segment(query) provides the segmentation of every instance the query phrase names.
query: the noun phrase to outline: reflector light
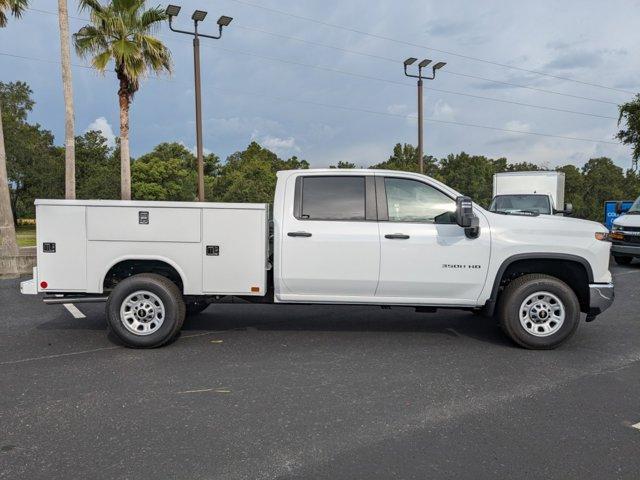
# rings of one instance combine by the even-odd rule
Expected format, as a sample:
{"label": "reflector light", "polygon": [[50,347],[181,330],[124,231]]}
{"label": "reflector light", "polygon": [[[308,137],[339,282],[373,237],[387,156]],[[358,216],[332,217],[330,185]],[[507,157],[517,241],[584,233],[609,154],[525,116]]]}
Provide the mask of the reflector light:
{"label": "reflector light", "polygon": [[40,282],[40,286],[42,289],[46,289],[48,287],[48,283],[46,281],[42,281]]}

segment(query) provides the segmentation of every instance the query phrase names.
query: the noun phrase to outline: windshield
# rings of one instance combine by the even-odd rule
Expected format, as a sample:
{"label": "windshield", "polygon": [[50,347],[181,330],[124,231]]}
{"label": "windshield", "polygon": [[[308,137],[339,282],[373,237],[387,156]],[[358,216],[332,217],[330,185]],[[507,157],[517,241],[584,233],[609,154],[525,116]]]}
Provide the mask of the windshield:
{"label": "windshield", "polygon": [[640,214],[640,197],[638,197],[626,213],[629,214]]}
{"label": "windshield", "polygon": [[527,194],[525,195],[499,195],[493,198],[490,208],[490,212],[511,213],[526,212],[542,214],[552,214],[548,196],[544,195]]}

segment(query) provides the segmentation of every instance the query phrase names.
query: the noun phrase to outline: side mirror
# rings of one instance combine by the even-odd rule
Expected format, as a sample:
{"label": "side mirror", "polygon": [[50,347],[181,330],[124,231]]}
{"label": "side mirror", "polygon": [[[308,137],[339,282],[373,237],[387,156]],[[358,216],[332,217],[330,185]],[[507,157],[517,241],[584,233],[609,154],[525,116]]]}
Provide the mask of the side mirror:
{"label": "side mirror", "polygon": [[622,214],[623,209],[622,207],[622,203],[623,202],[619,201],[615,203],[617,204],[616,205],[615,210],[618,215]]}
{"label": "side mirror", "polygon": [[564,206],[564,215],[570,216],[573,212],[573,207],[571,203],[566,203]]}
{"label": "side mirror", "polygon": [[469,238],[476,238],[479,234],[479,220],[473,211],[473,206],[471,198],[466,196],[460,196],[456,198],[456,223],[465,229],[465,235]]}

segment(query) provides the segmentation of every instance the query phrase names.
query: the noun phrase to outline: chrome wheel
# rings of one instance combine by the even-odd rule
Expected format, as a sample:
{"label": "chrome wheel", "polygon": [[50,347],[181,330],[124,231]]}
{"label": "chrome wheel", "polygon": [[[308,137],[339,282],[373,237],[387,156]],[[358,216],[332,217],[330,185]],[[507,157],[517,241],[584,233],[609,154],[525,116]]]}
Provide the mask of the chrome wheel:
{"label": "chrome wheel", "polygon": [[164,305],[160,298],[152,292],[141,290],[133,293],[126,297],[121,305],[120,312],[120,319],[125,328],[132,333],[138,335],[149,335],[157,331],[163,324],[165,317],[165,310]]}
{"label": "chrome wheel", "polygon": [[549,292],[541,291],[528,296],[521,304],[519,314],[521,326],[529,333],[537,337],[545,337],[556,333],[563,325],[565,318],[565,307],[561,300],[555,295]]}

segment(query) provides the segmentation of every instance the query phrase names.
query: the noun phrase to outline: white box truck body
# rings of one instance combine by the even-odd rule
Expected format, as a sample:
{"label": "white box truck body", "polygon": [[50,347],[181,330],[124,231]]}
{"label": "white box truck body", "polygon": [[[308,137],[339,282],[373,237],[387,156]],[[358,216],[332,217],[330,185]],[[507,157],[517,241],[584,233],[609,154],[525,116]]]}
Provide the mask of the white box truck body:
{"label": "white box truck body", "polygon": [[441,308],[457,308],[492,314],[496,310],[507,333],[518,344],[531,348],[552,348],[567,340],[574,332],[582,311],[591,321],[614,301],[606,228],[594,222],[544,215],[536,216],[490,213],[446,185],[423,175],[400,171],[323,169],[278,172],[271,224],[268,204],[71,200],[36,200],[38,262],[33,279],[20,283],[23,294],[44,294],[45,303],[106,302],[107,325],[128,347],[156,347],[171,341],[180,329],[185,317],[218,302],[243,302],[317,304],[349,304],[414,307],[426,312]]}
{"label": "white box truck body", "polygon": [[490,210],[506,212],[531,212],[539,214],[547,214],[568,213],[564,202],[565,176],[564,172],[548,171],[524,171],[520,172],[506,172],[493,174],[493,198]]}

